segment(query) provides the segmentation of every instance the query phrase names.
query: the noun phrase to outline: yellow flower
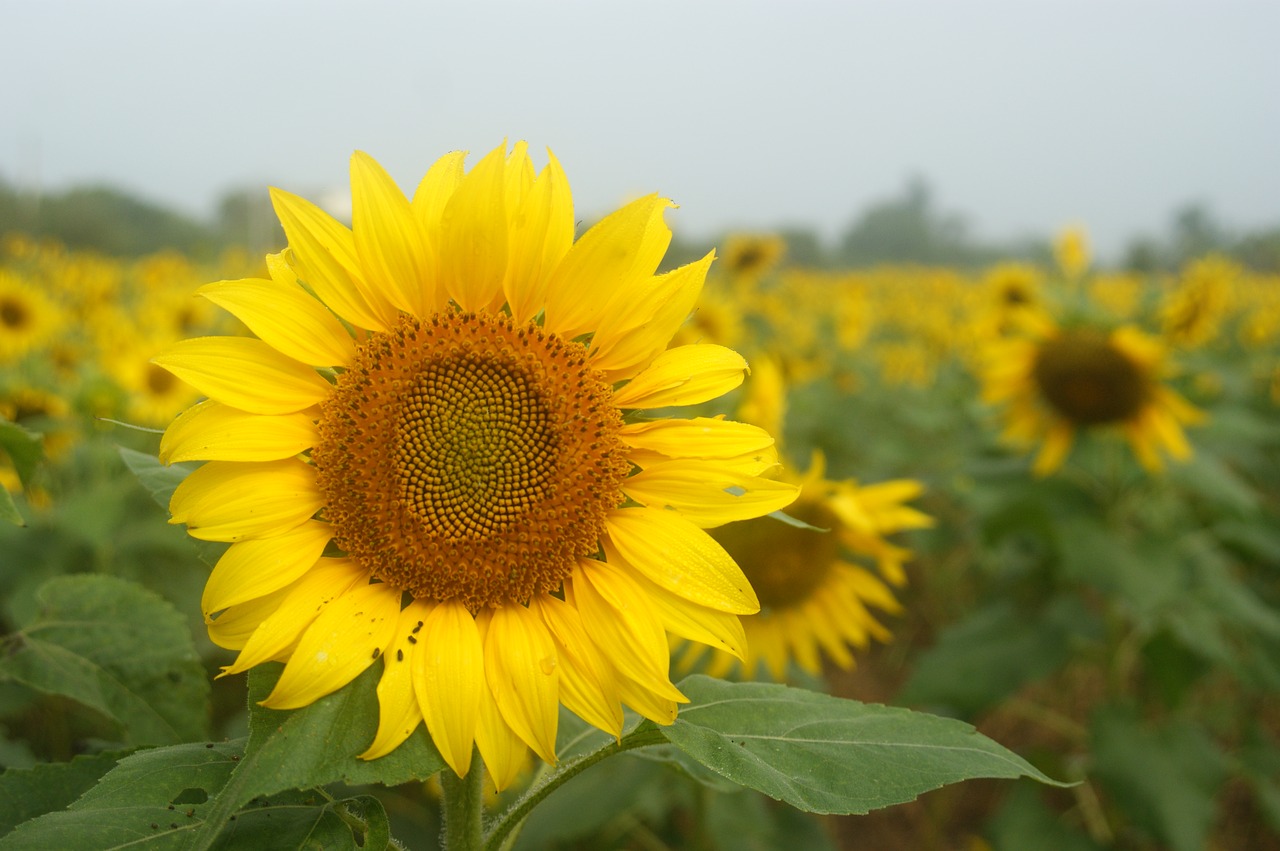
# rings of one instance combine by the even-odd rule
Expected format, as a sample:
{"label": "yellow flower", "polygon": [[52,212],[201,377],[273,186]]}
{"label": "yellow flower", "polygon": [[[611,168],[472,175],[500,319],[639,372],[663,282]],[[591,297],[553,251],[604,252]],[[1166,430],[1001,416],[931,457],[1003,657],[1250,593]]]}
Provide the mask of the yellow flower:
{"label": "yellow flower", "polygon": [[50,341],[56,333],[60,324],[60,314],[55,304],[43,295],[40,291],[15,274],[0,268],[0,363],[11,363]]}
{"label": "yellow flower", "polygon": [[1163,469],[1162,452],[1177,460],[1185,460],[1193,454],[1181,426],[1201,421],[1203,414],[1160,380],[1168,368],[1162,345],[1133,326],[1125,326],[1109,332],[1090,326],[1059,328],[1049,320],[1030,337],[993,342],[985,352],[983,371],[983,400],[989,403],[1005,405],[1005,439],[1023,446],[1042,444],[1032,467],[1036,475],[1048,475],[1061,467],[1079,430],[1121,430],[1143,467],[1154,472]]}
{"label": "yellow flower", "polygon": [[346,228],[303,199],[277,189],[271,194],[290,248],[267,259],[271,278],[211,283],[200,292],[242,320],[257,338],[202,337],[178,343],[155,361],[210,397],[171,424],[160,446],[164,461],[207,460],[172,495],[171,516],[197,538],[234,542],[211,574],[201,602],[213,641],[240,652],[228,674],[274,659],[287,663],[265,706],[299,708],[348,683],[381,657],[379,731],[363,757],[374,759],[397,748],[422,720],[447,764],[466,774],[474,743],[500,789],[521,769],[527,747],[552,762],[560,704],[604,731],[620,734],[623,703],[656,723],[671,723],[684,696],[670,681],[668,632],[743,654],[740,616],[759,606],[742,571],[704,529],[777,510],[795,498],[796,489],[760,475],[775,464],[771,437],[756,427],[714,419],[644,419],[636,412],[706,402],[739,385],[747,366],[739,354],[717,345],[666,346],[695,303],[713,255],[660,276],[654,274],[671,238],[662,215],[671,202],[654,194],[627,204],[573,241],[575,219],[568,184],[554,156],[537,178],[523,143],[508,156],[504,144],[465,172],[462,152],[440,158],[408,199],[374,160],[361,152],[352,157],[353,227]]}
{"label": "yellow flower", "polygon": [[1060,269],[1067,279],[1072,280],[1080,278],[1087,270],[1091,263],[1091,254],[1086,229],[1078,224],[1063,229],[1056,238],[1053,245],[1054,254]]}
{"label": "yellow flower", "polygon": [[[862,486],[851,480],[827,481],[821,456],[816,456],[801,483],[801,495],[786,513],[814,528],[793,525],[768,517],[724,525],[711,533],[743,569],[760,599],[761,613],[743,619],[749,649],[741,667],[747,676],[756,676],[761,663],[773,680],[784,680],[791,660],[811,676],[821,674],[823,656],[842,670],[854,667],[854,651],[867,647],[871,640],[888,641],[891,635],[872,610],[897,615],[902,609],[889,585],[900,586],[905,580],[903,564],[911,552],[886,540],[890,534],[907,529],[932,526],[932,518],[905,504],[924,490],[918,481],[903,479]],[[707,669],[713,675],[729,674],[738,664],[727,654],[714,651]],[[691,647],[682,661],[692,663],[706,651]]]}
{"label": "yellow flower", "polygon": [[1228,310],[1228,303],[1233,287],[1244,273],[1239,265],[1220,255],[1211,255],[1191,263],[1184,271],[1178,285],[1163,298],[1160,305],[1160,314],[1165,338],[1177,346],[1193,347],[1205,344],[1217,336]]}
{"label": "yellow flower", "polygon": [[730,276],[742,278],[760,277],[770,271],[780,263],[786,252],[786,243],[780,236],[773,234],[734,234],[726,238],[722,263],[722,271]]}

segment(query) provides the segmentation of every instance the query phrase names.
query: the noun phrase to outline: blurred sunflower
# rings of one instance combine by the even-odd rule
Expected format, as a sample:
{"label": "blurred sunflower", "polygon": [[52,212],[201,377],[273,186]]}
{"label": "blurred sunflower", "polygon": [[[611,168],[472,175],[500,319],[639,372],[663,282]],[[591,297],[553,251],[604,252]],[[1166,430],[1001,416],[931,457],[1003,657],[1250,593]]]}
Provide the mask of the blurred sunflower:
{"label": "blurred sunflower", "polygon": [[669,200],[646,195],[605,218],[576,241],[568,181],[553,156],[537,178],[523,143],[508,156],[505,143],[465,172],[461,152],[434,163],[410,199],[367,154],[352,157],[353,228],[348,229],[296,195],[271,191],[290,248],[268,259],[270,278],[211,283],[201,293],[241,319],[257,338],[202,337],[178,343],[155,361],[210,397],[174,420],[160,446],[164,460],[208,460],[174,491],[170,513],[197,538],[234,542],[211,574],[201,602],[213,641],[240,652],[228,674],[274,659],[287,662],[265,706],[300,708],[348,683],[381,656],[379,728],[365,759],[392,752],[422,722],[453,771],[466,774],[475,745],[499,789],[509,785],[529,748],[553,762],[559,704],[615,736],[622,730],[622,702],[656,723],[671,723],[684,697],[670,681],[667,631],[743,654],[741,616],[758,610],[758,600],[739,568],[704,528],[774,511],[795,499],[796,488],[760,476],[770,464],[771,437],[756,427],[714,419],[639,419],[637,411],[706,402],[739,385],[747,366],[739,354],[717,345],[666,346],[695,303],[713,256],[655,277],[671,236],[662,219]]}
{"label": "blurred sunflower", "polygon": [[1006,406],[1004,438],[1021,446],[1041,445],[1032,467],[1035,475],[1047,475],[1058,469],[1067,457],[1078,430],[1117,429],[1124,434],[1142,466],[1152,472],[1163,469],[1162,452],[1177,460],[1185,460],[1193,453],[1181,426],[1201,421],[1203,414],[1161,381],[1169,369],[1161,343],[1130,325],[1110,331],[1088,326],[1061,328],[1049,320],[1027,337],[992,342],[983,353],[983,401]]}
{"label": "blurred sunflower", "polygon": [[60,312],[55,304],[38,289],[14,273],[0,268],[0,363],[15,362],[26,354],[50,341],[58,332],[61,322]]}
{"label": "blurred sunflower", "polygon": [[[932,518],[905,504],[924,492],[920,482],[904,479],[863,486],[852,480],[832,481],[825,478],[822,455],[816,454],[800,482],[800,495],[786,513],[807,526],[766,517],[719,526],[711,533],[742,568],[760,599],[761,613],[743,618],[748,651],[741,665],[746,676],[755,677],[761,665],[773,680],[784,681],[791,660],[809,675],[821,675],[823,656],[840,669],[850,670],[855,664],[854,651],[867,648],[871,640],[890,641],[891,634],[872,610],[895,616],[902,611],[891,587],[905,583],[904,563],[912,553],[886,540],[895,531],[932,526]],[[719,677],[731,672],[740,664],[730,655],[713,649],[706,671]],[[692,665],[706,654],[705,646],[684,647],[681,664]]]}
{"label": "blurred sunflower", "polygon": [[1191,347],[1203,345],[1216,337],[1229,311],[1229,302],[1234,286],[1243,274],[1243,269],[1233,261],[1220,255],[1212,255],[1193,262],[1183,272],[1178,284],[1161,301],[1159,309],[1164,337],[1176,346]]}
{"label": "blurred sunflower", "polygon": [[1068,280],[1076,280],[1083,276],[1090,266],[1092,259],[1087,232],[1082,225],[1073,225],[1063,229],[1056,237],[1053,244],[1053,252],[1059,268]]}
{"label": "blurred sunflower", "polygon": [[752,278],[761,276],[775,268],[786,254],[786,241],[776,234],[732,234],[725,239],[720,271],[734,278]]}

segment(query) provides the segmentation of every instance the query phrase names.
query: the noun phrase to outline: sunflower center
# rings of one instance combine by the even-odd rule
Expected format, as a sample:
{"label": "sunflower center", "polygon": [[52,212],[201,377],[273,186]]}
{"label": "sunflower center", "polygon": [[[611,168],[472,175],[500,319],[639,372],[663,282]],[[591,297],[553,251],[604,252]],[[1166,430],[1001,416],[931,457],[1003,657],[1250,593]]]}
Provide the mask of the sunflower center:
{"label": "sunflower center", "polygon": [[622,417],[611,403],[611,388],[587,362],[585,347],[543,332],[535,325],[517,326],[502,316],[442,313],[423,321],[404,316],[395,330],[372,335],[359,346],[353,367],[339,377],[333,395],[321,406],[320,439],[312,454],[337,544],[383,581],[419,597],[440,600],[461,599],[472,611],[557,590],[578,557],[596,554],[606,514],[623,500],[620,485],[630,468],[618,435]]}
{"label": "sunflower center", "polygon": [[21,329],[29,324],[29,312],[25,304],[15,299],[3,297],[0,301],[0,325],[10,329]]}
{"label": "sunflower center", "polygon": [[1098,333],[1068,332],[1042,344],[1035,358],[1033,377],[1043,396],[1054,409],[1076,425],[1091,426],[1125,421],[1139,411],[1147,400],[1148,381],[1141,367]]}
{"label": "sunflower center", "polygon": [[[757,594],[763,609],[784,609],[807,601],[823,582],[840,557],[839,544],[834,533],[796,527],[768,517],[724,525],[708,531],[740,566]],[[838,521],[828,508],[817,502],[797,502],[787,508],[788,514],[821,529],[832,529]]]}

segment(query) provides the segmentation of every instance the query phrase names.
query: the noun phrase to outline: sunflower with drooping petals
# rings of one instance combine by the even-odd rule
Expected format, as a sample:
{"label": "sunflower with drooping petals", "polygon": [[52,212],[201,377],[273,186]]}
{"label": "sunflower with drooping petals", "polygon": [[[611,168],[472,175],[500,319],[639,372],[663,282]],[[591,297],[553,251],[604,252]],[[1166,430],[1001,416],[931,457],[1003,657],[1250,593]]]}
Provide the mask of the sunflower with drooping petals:
{"label": "sunflower with drooping petals", "polygon": [[777,465],[771,437],[760,428],[713,418],[645,420],[642,411],[706,402],[739,385],[747,368],[740,355],[717,345],[666,346],[695,303],[713,257],[655,276],[671,236],[662,216],[670,201],[651,194],[612,213],[574,242],[574,213],[567,181],[555,158],[536,176],[523,143],[508,155],[505,144],[465,171],[463,153],[441,157],[407,198],[375,160],[360,152],[352,158],[353,225],[348,229],[297,195],[271,191],[290,247],[267,260],[270,278],[215,282],[200,292],[239,318],[257,337],[198,338],[177,343],[155,361],[209,397],[171,423],[160,446],[164,461],[207,460],[174,491],[170,514],[196,538],[233,542],[210,576],[201,602],[213,641],[240,653],[226,674],[278,659],[287,663],[265,705],[281,709],[306,706],[380,663],[378,731],[364,758],[389,754],[423,722],[446,762],[460,775],[468,772],[474,743],[499,789],[510,783],[529,748],[551,763],[560,704],[604,731],[620,734],[623,703],[659,724],[673,721],[683,696],[670,681],[668,632],[744,654],[740,616],[758,610],[758,601],[741,570],[704,529],[777,510],[793,500],[797,489],[761,475]]}
{"label": "sunflower with drooping petals", "polygon": [[994,342],[983,351],[982,398],[986,403],[1005,406],[1005,439],[1018,446],[1041,445],[1032,466],[1034,474],[1044,476],[1056,471],[1066,459],[1079,431],[1118,431],[1124,435],[1142,467],[1154,473],[1164,469],[1164,455],[1181,462],[1193,454],[1182,427],[1200,422],[1204,414],[1162,381],[1170,369],[1164,348],[1158,341],[1130,324],[1111,330],[1086,324],[1061,327],[1049,319],[1025,337]]}

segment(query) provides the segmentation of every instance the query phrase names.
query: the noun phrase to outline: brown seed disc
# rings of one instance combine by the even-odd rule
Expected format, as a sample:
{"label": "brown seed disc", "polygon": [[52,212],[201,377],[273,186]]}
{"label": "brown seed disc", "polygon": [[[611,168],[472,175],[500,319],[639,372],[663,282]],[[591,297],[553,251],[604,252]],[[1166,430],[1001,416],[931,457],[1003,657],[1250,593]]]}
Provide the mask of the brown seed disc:
{"label": "brown seed disc", "polygon": [[1077,426],[1091,426],[1121,422],[1135,415],[1148,400],[1149,381],[1142,368],[1100,334],[1093,332],[1066,332],[1042,344],[1037,352],[1032,374],[1041,394],[1054,409]]}
{"label": "brown seed disc", "polygon": [[[728,524],[708,530],[743,570],[761,602],[762,610],[783,609],[808,600],[840,558],[840,547],[835,534],[797,527],[769,518],[761,518]],[[794,503],[786,509],[788,514],[820,529],[833,529],[838,522],[834,514],[822,503],[810,500]]]}

